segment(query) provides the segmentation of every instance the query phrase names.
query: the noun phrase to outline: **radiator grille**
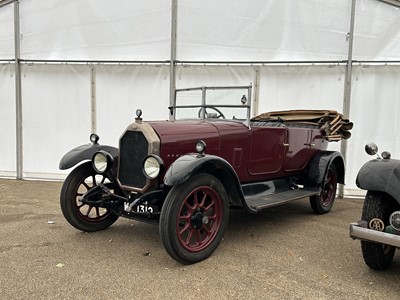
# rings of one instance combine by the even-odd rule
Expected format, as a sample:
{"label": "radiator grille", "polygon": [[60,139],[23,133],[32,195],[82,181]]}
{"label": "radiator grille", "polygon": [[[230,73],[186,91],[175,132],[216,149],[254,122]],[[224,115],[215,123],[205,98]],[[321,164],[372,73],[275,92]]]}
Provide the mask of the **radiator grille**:
{"label": "radiator grille", "polygon": [[142,171],[142,164],[143,160],[148,154],[148,142],[145,137],[143,133],[139,131],[127,131],[121,138],[120,142],[119,167],[119,180],[122,185],[127,186],[138,188],[143,188],[146,184],[146,178]]}

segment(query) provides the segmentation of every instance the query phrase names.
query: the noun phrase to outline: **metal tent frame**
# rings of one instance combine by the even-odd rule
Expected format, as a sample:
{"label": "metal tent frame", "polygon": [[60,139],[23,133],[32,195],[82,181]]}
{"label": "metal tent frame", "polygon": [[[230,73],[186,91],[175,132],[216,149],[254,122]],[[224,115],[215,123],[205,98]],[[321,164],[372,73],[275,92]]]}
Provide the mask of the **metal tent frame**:
{"label": "metal tent frame", "polygon": [[[72,60],[25,60],[21,58],[20,51],[20,23],[19,8],[20,0],[2,0],[0,3],[0,8],[7,5],[14,5],[14,59],[0,60],[0,63],[9,63],[15,65],[15,94],[16,116],[16,179],[23,179],[23,142],[21,78],[21,64],[86,64],[92,66],[98,64],[121,65],[168,65],[170,70],[169,95],[169,102],[172,103],[176,88],[176,67],[180,65],[200,65],[237,66],[249,66],[254,68],[254,107],[257,109],[259,89],[260,71],[260,66],[277,65],[341,65],[346,66],[345,77],[343,91],[343,115],[348,119],[350,111],[352,80],[352,66],[355,64],[388,64],[388,61],[353,61],[353,42],[355,18],[356,6],[356,0],[352,0],[349,24],[349,30],[347,34],[348,42],[348,51],[347,60],[341,61],[182,61],[177,59],[177,29],[179,20],[178,15],[178,0],[171,0],[170,59],[163,61],[94,61]],[[96,71],[94,67],[91,67],[91,90],[92,130],[96,131],[96,96],[95,92],[96,82]],[[400,0],[377,0],[382,2],[400,7]],[[347,145],[346,140],[341,142],[341,151],[346,159]],[[344,192],[342,186],[339,192],[339,196],[343,196]],[[400,64],[400,61],[391,61],[390,64]]]}

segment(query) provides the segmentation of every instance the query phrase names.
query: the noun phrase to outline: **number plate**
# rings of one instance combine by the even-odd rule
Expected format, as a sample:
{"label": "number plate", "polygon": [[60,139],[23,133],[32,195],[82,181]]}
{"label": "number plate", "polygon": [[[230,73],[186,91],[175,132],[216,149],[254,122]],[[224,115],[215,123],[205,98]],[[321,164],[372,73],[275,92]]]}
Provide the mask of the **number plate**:
{"label": "number plate", "polygon": [[126,202],[124,204],[124,210],[129,213],[131,212],[138,213],[157,213],[158,211],[158,206],[148,205],[148,203],[147,202],[141,203],[143,204],[136,205],[132,207],[130,203]]}
{"label": "number plate", "polygon": [[155,206],[149,205],[146,203],[142,203],[144,204],[140,204],[133,207],[133,211],[137,213],[156,213],[157,211],[157,207]]}

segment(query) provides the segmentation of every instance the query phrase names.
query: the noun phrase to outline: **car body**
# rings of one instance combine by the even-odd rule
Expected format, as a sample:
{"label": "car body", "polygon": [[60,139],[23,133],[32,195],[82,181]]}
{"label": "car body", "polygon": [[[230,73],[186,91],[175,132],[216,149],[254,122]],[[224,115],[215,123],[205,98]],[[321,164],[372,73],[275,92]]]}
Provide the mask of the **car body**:
{"label": "car body", "polygon": [[[356,183],[359,188],[367,191],[361,216],[361,220],[350,224],[350,238],[361,240],[361,246],[363,257],[365,262],[370,268],[381,270],[386,269],[390,266],[394,256],[396,248],[400,248],[400,160],[391,158],[391,154],[385,150],[382,155],[365,163],[360,169],[356,179]],[[378,146],[374,143],[368,143],[365,148],[367,153],[374,156],[378,151]]]}
{"label": "car body", "polygon": [[147,121],[142,118],[142,111],[138,110],[135,122],[129,125],[121,136],[118,148],[98,144],[99,136],[91,134],[91,144],[77,147],[66,154],[60,161],[60,169],[67,169],[79,164],[65,180],[60,198],[63,214],[74,227],[84,231],[95,231],[107,228],[120,216],[148,222],[158,222],[161,239],[167,252],[176,260],[185,264],[198,262],[210,256],[220,243],[227,225],[230,207],[240,207],[252,213],[293,200],[309,197],[312,209],[318,214],[329,213],[335,199],[337,183],[344,184],[344,162],[341,153],[327,150],[328,142],[350,137],[348,130],[353,126],[337,112],[321,110],[272,112],[250,118],[252,85],[236,87],[206,87],[177,90],[173,105],[169,107],[170,121]]}

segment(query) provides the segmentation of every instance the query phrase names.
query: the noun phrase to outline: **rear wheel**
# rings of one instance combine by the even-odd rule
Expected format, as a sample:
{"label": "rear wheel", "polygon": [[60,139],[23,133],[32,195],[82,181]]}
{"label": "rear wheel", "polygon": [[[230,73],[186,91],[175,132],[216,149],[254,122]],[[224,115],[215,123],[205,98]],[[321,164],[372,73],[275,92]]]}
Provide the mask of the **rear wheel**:
{"label": "rear wheel", "polygon": [[310,197],[310,203],[311,207],[316,214],[323,214],[328,213],[331,209],[334,203],[336,195],[337,185],[337,173],[335,165],[331,164],[326,172],[322,186],[321,193],[318,195]]}
{"label": "rear wheel", "polygon": [[229,214],[227,194],[221,182],[215,177],[208,174],[200,174],[190,179],[181,185],[173,187],[168,194],[164,203],[160,217],[160,221],[159,228],[161,239],[166,250],[171,257],[184,264],[189,264],[199,262],[209,257],[215,250],[221,241],[227,226]]}
{"label": "rear wheel", "polygon": [[89,204],[82,202],[82,198],[85,193],[99,184],[107,185],[111,190],[114,185],[105,174],[97,174],[93,168],[91,162],[90,162],[79,165],[71,172],[66,179],[62,187],[60,195],[60,202],[62,213],[68,222],[77,229],[88,232],[97,231],[105,229],[112,225],[119,217],[110,211],[110,210],[99,205]]}
{"label": "rear wheel", "polygon": [[[381,224],[379,230],[386,228],[389,224],[388,221],[389,217],[393,210],[390,206],[390,199],[385,199],[386,193],[368,191],[364,203],[361,219],[368,222],[370,229],[379,229],[370,227],[375,223],[370,221],[374,219]],[[393,259],[395,252],[395,247],[382,244],[364,241],[361,241],[361,247],[364,260],[367,265],[371,268],[380,270],[387,269],[390,265]],[[380,220],[384,223],[382,224],[379,220]]]}

